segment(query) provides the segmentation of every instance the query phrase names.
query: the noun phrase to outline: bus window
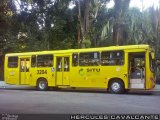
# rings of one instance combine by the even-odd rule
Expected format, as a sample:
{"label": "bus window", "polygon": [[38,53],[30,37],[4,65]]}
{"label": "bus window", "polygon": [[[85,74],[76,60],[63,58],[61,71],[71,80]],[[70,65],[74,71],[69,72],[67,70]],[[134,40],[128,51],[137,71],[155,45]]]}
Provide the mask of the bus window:
{"label": "bus window", "polygon": [[64,57],[64,71],[69,71],[69,64],[70,66],[69,61],[69,57]]}
{"label": "bus window", "polygon": [[89,53],[80,53],[79,56],[79,65],[82,66],[98,66],[100,62],[100,53],[98,52],[91,52]]}
{"label": "bus window", "polygon": [[72,66],[78,66],[78,54],[77,53],[73,53],[72,56]]}
{"label": "bus window", "polygon": [[113,65],[123,65],[124,63],[124,52],[122,51],[105,51],[101,53],[101,64],[102,66]]}
{"label": "bus window", "polygon": [[37,67],[52,67],[53,65],[53,55],[38,55],[37,58]]}
{"label": "bus window", "polygon": [[154,62],[155,63],[153,58],[152,57],[151,53],[149,53],[149,56],[150,68],[153,73],[155,71],[155,67],[153,66],[155,66]]}
{"label": "bus window", "polygon": [[36,67],[36,56],[35,55],[31,57],[31,67]]}
{"label": "bus window", "polygon": [[56,67],[57,72],[61,72],[62,70],[62,57],[57,57],[57,69]]}
{"label": "bus window", "polygon": [[16,56],[12,57],[8,57],[8,68],[17,68],[18,66],[18,57]]}
{"label": "bus window", "polygon": [[139,53],[130,53],[129,56],[129,63],[130,69],[129,67],[130,73],[131,80],[132,79],[136,79],[134,78],[138,79],[142,79],[145,78],[145,53],[141,52]]}

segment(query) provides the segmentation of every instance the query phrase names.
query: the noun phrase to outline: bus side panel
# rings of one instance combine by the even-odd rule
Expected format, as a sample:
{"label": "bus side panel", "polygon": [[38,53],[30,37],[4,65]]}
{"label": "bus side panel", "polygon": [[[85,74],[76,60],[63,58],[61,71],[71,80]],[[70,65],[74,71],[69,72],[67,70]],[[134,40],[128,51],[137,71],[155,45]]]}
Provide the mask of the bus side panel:
{"label": "bus side panel", "polygon": [[48,84],[48,86],[55,86],[55,67],[54,66],[55,64],[54,58],[52,59],[54,60],[49,62],[54,62],[53,64],[54,65],[50,67],[46,66],[48,67],[42,66],[38,66],[40,67],[34,66],[35,67],[31,66],[30,77],[30,83],[28,83],[32,86],[36,86],[37,84],[38,79],[42,78],[47,80]]}
{"label": "bus side panel", "polygon": [[99,66],[89,66],[87,67],[72,67],[71,71],[72,75],[70,81],[71,79],[70,83],[71,87],[86,87],[90,88],[88,87],[97,88],[102,88],[106,87],[106,83],[104,79],[102,79],[101,67]]}
{"label": "bus side panel", "polygon": [[29,84],[32,86],[36,86],[37,76],[36,72],[36,68],[35,67],[31,67],[30,72],[30,80]]}
{"label": "bus side panel", "polygon": [[126,68],[123,66],[107,66],[103,67],[105,66],[101,66],[97,67],[73,67],[71,72],[72,74],[71,78],[71,82],[70,82],[72,87],[86,87],[101,88],[105,88],[105,89],[109,87],[107,86],[110,79],[114,78],[118,78],[123,80],[126,88],[128,87],[128,83],[127,79],[128,80],[127,76],[123,75],[126,73]]}
{"label": "bus side panel", "polygon": [[107,85],[106,83],[107,86],[105,87],[109,88],[109,84],[110,80],[119,79],[120,79],[124,82],[125,88],[128,88],[128,79],[126,75],[127,74],[126,71],[125,65],[123,66],[110,66],[103,68],[103,74],[102,72],[103,76],[103,79],[106,81]]}
{"label": "bus side panel", "polygon": [[7,84],[9,82],[7,78],[8,74],[8,67],[7,69],[8,64],[7,66],[8,62],[7,63],[8,59],[9,58],[5,57],[4,68],[4,72],[5,70],[4,75],[4,79]]}
{"label": "bus side panel", "polygon": [[36,86],[37,82],[37,81],[39,78],[43,78],[47,80],[48,84],[48,86],[55,86],[55,76],[54,69],[50,67],[42,67],[38,68],[31,68],[30,81],[31,79],[30,85],[35,86]]}
{"label": "bus side panel", "polygon": [[[9,84],[14,84],[19,85],[20,84],[19,81],[19,65],[18,63],[18,67],[14,68],[8,68],[8,57],[5,57],[5,82]],[[18,60],[19,62],[19,59]]]}
{"label": "bus side panel", "polygon": [[124,65],[105,66],[100,66],[102,65],[96,66],[79,66],[73,67],[73,65],[71,71],[72,75],[70,80],[72,81],[70,83],[71,87],[85,87],[100,88],[104,88],[104,89],[108,88],[108,82],[113,78],[118,78],[123,80],[125,85],[125,88],[128,88],[128,76],[127,78],[128,70],[128,63],[127,54],[125,53],[124,61],[125,61]]}
{"label": "bus side panel", "polygon": [[149,56],[149,52],[146,52],[146,89],[151,89],[155,87],[155,79],[154,75],[155,77],[154,72],[151,72],[151,65],[150,61],[151,63]]}

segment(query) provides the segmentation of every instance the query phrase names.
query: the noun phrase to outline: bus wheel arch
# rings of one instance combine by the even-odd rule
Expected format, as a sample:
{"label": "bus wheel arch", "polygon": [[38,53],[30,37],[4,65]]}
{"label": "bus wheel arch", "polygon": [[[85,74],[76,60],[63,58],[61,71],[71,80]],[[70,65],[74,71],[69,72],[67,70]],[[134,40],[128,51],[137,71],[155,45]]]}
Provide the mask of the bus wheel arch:
{"label": "bus wheel arch", "polygon": [[110,93],[119,94],[120,94],[125,92],[125,85],[123,80],[119,78],[113,78],[109,80],[108,85],[108,89]]}
{"label": "bus wheel arch", "polygon": [[44,91],[48,89],[48,82],[46,78],[42,77],[41,77],[37,79],[37,83],[36,84],[37,90],[42,91]]}

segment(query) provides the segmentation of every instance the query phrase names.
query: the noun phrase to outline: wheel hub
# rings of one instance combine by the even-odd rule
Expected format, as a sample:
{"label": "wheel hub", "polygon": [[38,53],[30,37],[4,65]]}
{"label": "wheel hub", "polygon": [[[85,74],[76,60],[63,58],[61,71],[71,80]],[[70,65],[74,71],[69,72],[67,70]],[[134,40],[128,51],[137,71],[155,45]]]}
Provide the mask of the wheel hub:
{"label": "wheel hub", "polygon": [[112,86],[112,90],[114,91],[118,91],[120,88],[120,84],[118,83],[113,83]]}
{"label": "wheel hub", "polygon": [[42,82],[39,82],[39,87],[40,89],[44,89],[46,85],[44,81],[40,81]]}

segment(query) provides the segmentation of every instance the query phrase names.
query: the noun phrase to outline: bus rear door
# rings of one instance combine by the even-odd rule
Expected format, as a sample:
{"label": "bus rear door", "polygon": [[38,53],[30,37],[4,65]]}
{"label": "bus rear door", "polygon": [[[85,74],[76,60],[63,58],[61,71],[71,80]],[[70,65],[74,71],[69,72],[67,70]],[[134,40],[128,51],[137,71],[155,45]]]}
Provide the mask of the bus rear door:
{"label": "bus rear door", "polygon": [[146,75],[145,70],[146,72],[145,68],[146,68],[145,62],[146,64],[145,60],[146,56],[145,58],[145,52],[136,52],[134,53],[129,53],[129,87],[131,88],[140,89],[144,89],[145,87],[145,83]]}

